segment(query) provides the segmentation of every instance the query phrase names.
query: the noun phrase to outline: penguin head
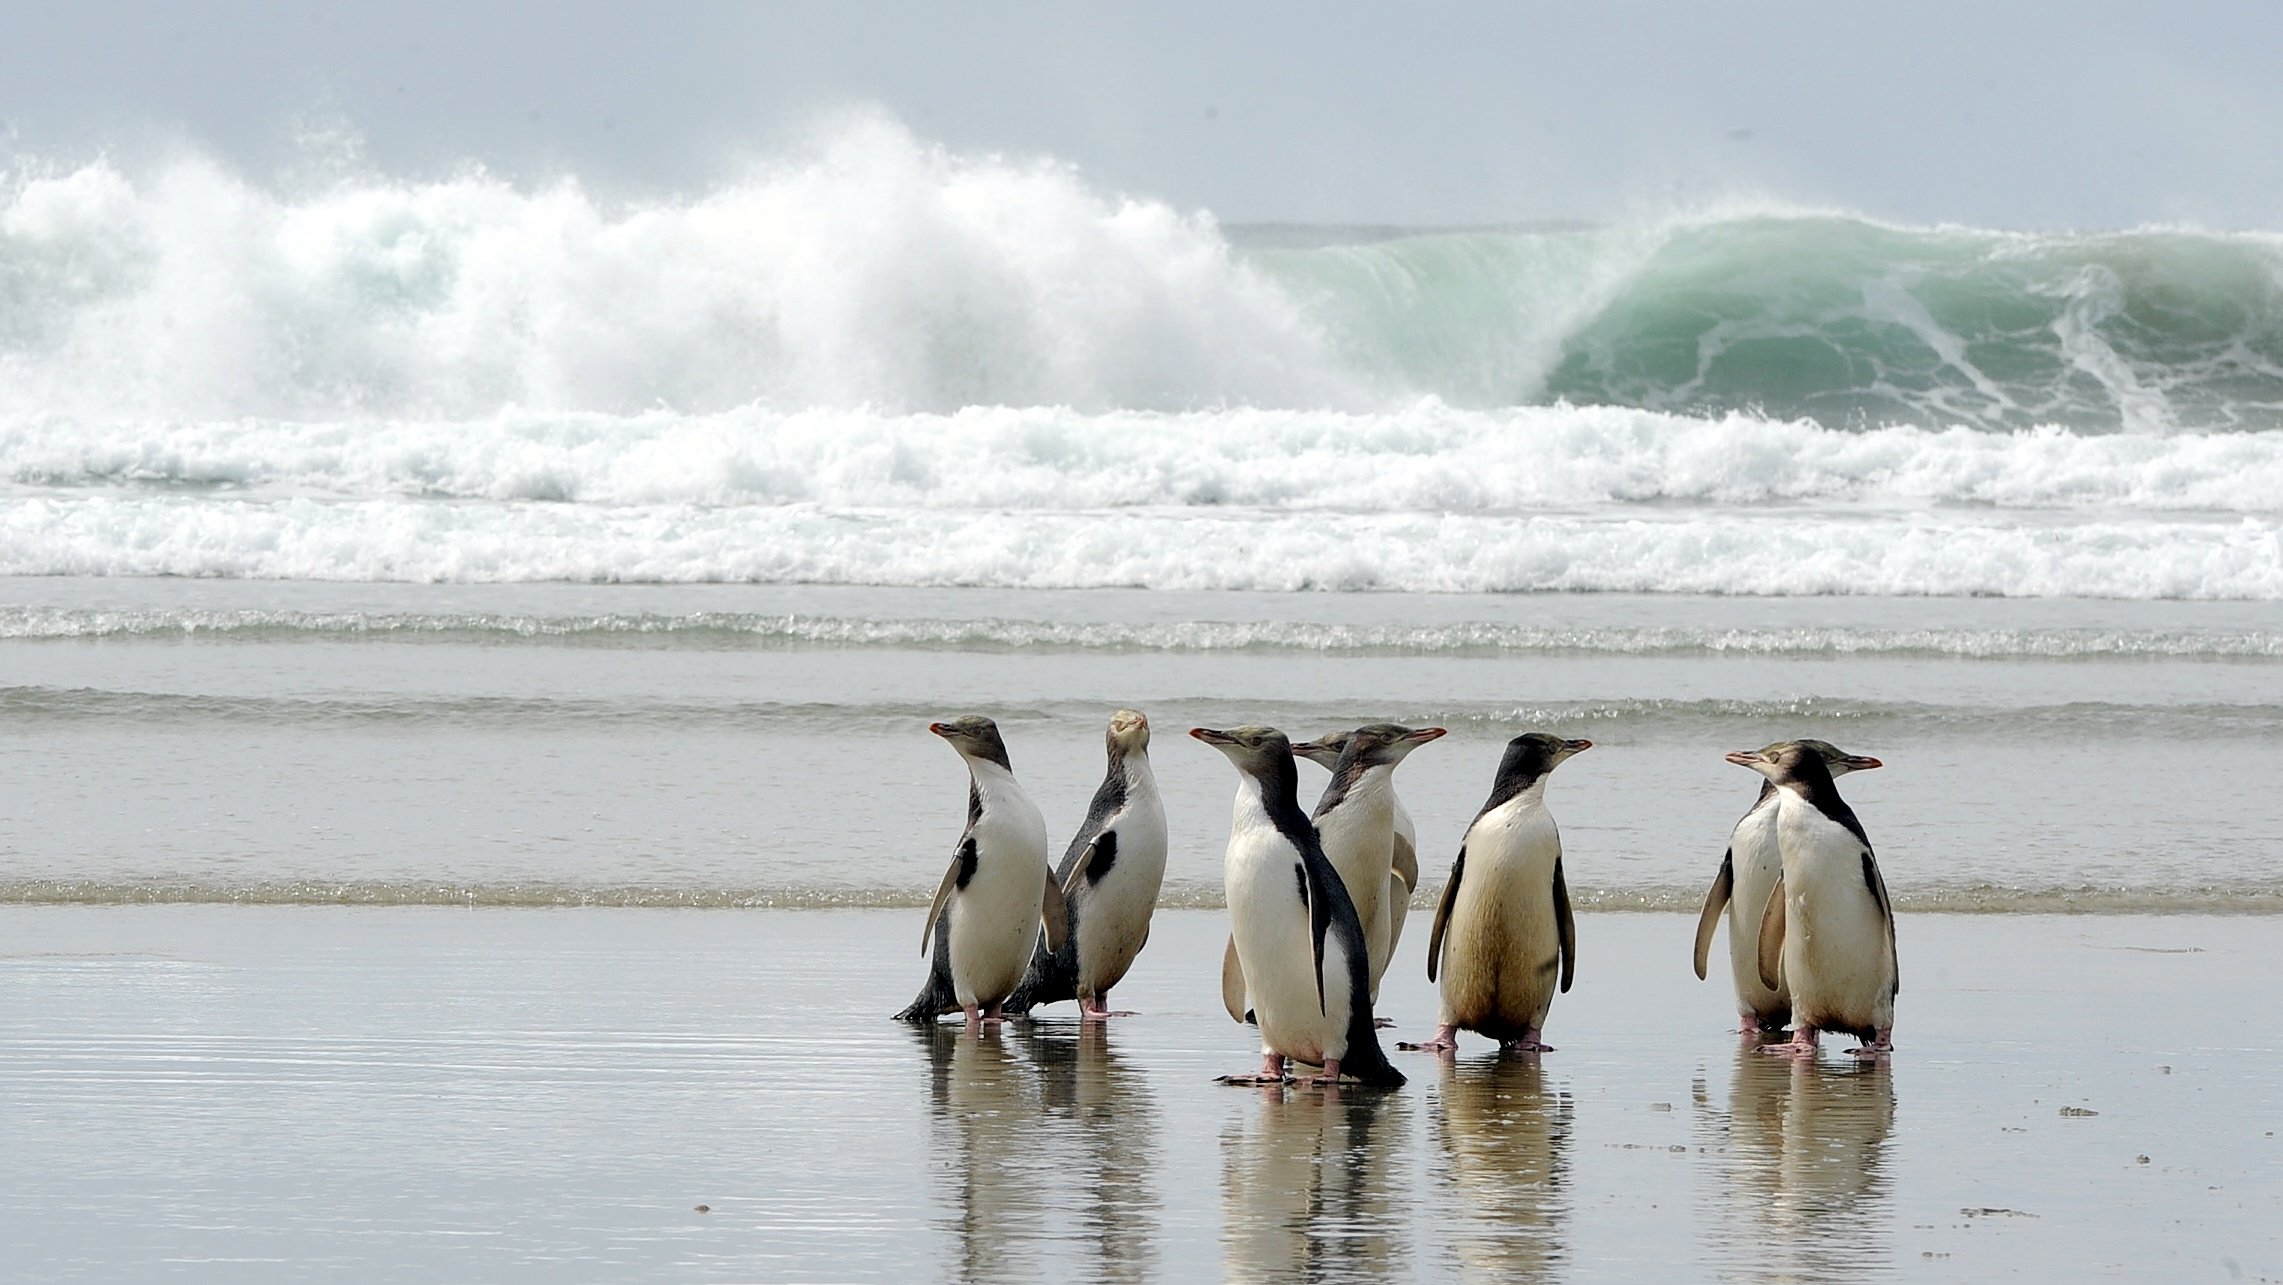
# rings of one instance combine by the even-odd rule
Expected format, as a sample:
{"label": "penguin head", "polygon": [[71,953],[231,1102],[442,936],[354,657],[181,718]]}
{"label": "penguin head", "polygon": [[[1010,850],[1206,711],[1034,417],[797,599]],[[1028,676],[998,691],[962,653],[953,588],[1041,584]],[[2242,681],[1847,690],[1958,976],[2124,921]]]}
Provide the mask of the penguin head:
{"label": "penguin head", "polygon": [[1313,741],[1294,743],[1291,748],[1294,756],[1328,769],[1335,769],[1340,756],[1346,745],[1350,733],[1345,731],[1333,731]]}
{"label": "penguin head", "polygon": [[1366,768],[1395,765],[1418,746],[1446,735],[1446,728],[1411,729],[1388,723],[1378,723],[1358,728],[1347,737],[1338,761],[1342,765]]}
{"label": "penguin head", "polygon": [[1270,778],[1281,768],[1284,773],[1291,773],[1292,749],[1288,738],[1276,729],[1253,725],[1224,730],[1193,728],[1189,735],[1221,751],[1243,773]]}
{"label": "penguin head", "polygon": [[1133,709],[1120,709],[1114,713],[1109,721],[1106,736],[1107,747],[1112,755],[1120,757],[1147,750],[1150,739],[1150,727],[1146,715]]}
{"label": "penguin head", "polygon": [[944,722],[931,723],[928,730],[948,741],[964,758],[989,762],[1011,771],[1011,765],[1004,742],[995,723],[989,718],[971,715]]}
{"label": "penguin head", "polygon": [[1819,777],[1828,780],[1833,770],[1827,766],[1825,755],[1808,742],[1791,740],[1775,742],[1758,750],[1735,751],[1724,756],[1728,762],[1752,769],[1779,785],[1799,783],[1812,785]]}
{"label": "penguin head", "polygon": [[1863,755],[1849,755],[1826,741],[1803,738],[1797,743],[1822,759],[1830,776],[1837,777],[1853,771],[1877,769],[1884,765],[1880,759]]}
{"label": "penguin head", "polygon": [[1591,748],[1593,743],[1584,739],[1567,739],[1543,732],[1531,732],[1515,737],[1508,743],[1499,772],[1500,778],[1517,777],[1525,784],[1544,776],[1568,758]]}

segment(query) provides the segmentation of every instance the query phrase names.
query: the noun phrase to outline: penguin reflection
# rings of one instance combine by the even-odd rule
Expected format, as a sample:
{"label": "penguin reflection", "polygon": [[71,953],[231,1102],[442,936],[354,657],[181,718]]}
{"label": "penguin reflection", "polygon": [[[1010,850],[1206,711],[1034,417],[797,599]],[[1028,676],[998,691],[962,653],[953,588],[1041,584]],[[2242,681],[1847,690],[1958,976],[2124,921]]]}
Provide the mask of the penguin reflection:
{"label": "penguin reflection", "polygon": [[1222,1133],[1224,1217],[1224,1281],[1320,1281],[1384,1278],[1407,1253],[1402,1240],[1406,1180],[1395,1169],[1403,1130],[1402,1099],[1368,1092],[1289,1093],[1279,1086],[1262,1087],[1257,1109],[1226,1125]]}
{"label": "penguin reflection", "polygon": [[1048,1197],[1044,1175],[1052,1170],[1038,1163],[1024,1129],[1039,1111],[1035,1079],[996,1034],[971,1035],[958,1025],[920,1027],[915,1034],[925,1047],[931,1063],[931,1111],[930,1148],[951,1214],[937,1224],[955,1234],[959,1267],[951,1276],[962,1281],[1030,1280],[1042,1274],[1035,1247],[1050,1238],[1043,1219]]}
{"label": "penguin reflection", "polygon": [[1157,1201],[1151,1178],[1157,1163],[1156,1102],[1144,1078],[1115,1053],[1112,1033],[1102,1023],[1083,1023],[1069,1029],[1024,1025],[1015,1036],[1024,1053],[1038,1069],[1045,1119],[1039,1136],[1062,1139],[1066,1148],[1054,1160],[1057,1216],[1075,1218],[1075,1231],[1062,1233],[1079,1241],[1077,1252],[1087,1279],[1122,1282],[1156,1277]]}
{"label": "penguin reflection", "polygon": [[1541,1062],[1535,1057],[1503,1056],[1459,1065],[1454,1058],[1443,1058],[1439,1136],[1449,1162],[1443,1176],[1466,1219],[1453,1230],[1454,1248],[1464,1274],[1470,1277],[1537,1279],[1560,1265],[1564,1257],[1563,1231],[1570,1209],[1567,1157],[1573,1110],[1569,1095],[1547,1090]]}
{"label": "penguin reflection", "polygon": [[1722,1199],[1738,1201],[1742,1207],[1718,1210],[1708,1225],[1738,1229],[1730,1258],[1746,1274],[1775,1273],[1778,1279],[1828,1279],[1855,1272],[1890,1244],[1893,1220],[1886,1156],[1895,1110],[1892,1066],[1882,1062],[1841,1065],[1802,1059],[1795,1062],[1768,1060],[1747,1043],[1739,1048],[1732,1083],[1727,1133],[1734,1169],[1722,1186]]}

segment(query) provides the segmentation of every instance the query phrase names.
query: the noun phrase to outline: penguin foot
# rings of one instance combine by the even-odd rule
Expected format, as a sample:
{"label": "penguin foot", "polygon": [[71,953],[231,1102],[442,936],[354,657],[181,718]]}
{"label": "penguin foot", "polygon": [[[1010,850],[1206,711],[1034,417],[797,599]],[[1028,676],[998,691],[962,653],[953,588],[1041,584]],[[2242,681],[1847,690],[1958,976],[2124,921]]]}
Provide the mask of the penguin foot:
{"label": "penguin foot", "polygon": [[1390,1029],[1398,1025],[1393,1019],[1376,1015],[1373,1020],[1374,1029]]}
{"label": "penguin foot", "polygon": [[1519,1041],[1501,1041],[1501,1053],[1513,1053],[1534,1054],[1557,1051],[1555,1047],[1536,1040],[1523,1040]]}
{"label": "penguin foot", "polygon": [[1763,1044],[1757,1051],[1767,1055],[1813,1059],[1818,1053],[1817,1028],[1801,1025],[1795,1029],[1791,1040],[1780,1043]]}
{"label": "penguin foot", "polygon": [[1240,1076],[1233,1075],[1216,1077],[1216,1082],[1235,1085],[1256,1085],[1283,1084],[1290,1081],[1286,1073],[1286,1057],[1278,1053],[1264,1053],[1260,1070],[1252,1075]]}
{"label": "penguin foot", "polygon": [[1863,1060],[1871,1060],[1887,1056],[1894,1051],[1890,1031],[1877,1032],[1874,1039],[1848,1051],[1850,1055]]}
{"label": "penguin foot", "polygon": [[1456,1027],[1451,1025],[1441,1025],[1433,1038],[1423,1042],[1399,1042],[1396,1047],[1401,1051],[1451,1052],[1456,1050]]}

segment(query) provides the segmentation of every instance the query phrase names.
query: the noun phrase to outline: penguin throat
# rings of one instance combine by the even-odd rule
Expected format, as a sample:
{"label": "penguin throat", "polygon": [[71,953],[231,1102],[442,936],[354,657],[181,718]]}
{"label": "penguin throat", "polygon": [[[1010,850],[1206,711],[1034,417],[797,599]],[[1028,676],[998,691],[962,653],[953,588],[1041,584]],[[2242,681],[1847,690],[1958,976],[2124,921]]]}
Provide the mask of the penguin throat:
{"label": "penguin throat", "polygon": [[989,760],[970,758],[968,762],[971,773],[973,792],[979,802],[987,805],[1005,796],[1014,785],[1014,778],[1011,769]]}

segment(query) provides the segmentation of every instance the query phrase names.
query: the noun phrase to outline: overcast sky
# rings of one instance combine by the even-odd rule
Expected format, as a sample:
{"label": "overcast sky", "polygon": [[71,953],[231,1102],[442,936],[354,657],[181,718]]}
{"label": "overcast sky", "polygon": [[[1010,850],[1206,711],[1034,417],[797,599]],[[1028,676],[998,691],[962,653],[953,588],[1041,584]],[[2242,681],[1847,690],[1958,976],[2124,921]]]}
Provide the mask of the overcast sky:
{"label": "overcast sky", "polygon": [[1768,196],[1902,219],[2038,228],[2184,221],[2222,227],[2283,228],[2283,4],[1974,4],[1462,3],[1433,6],[1159,3],[1125,5],[553,3],[410,0],[324,4],[9,0],[0,45],[0,147],[54,164],[108,151],[131,162],[174,145],[197,146],[258,177],[293,165],[297,136],[338,125],[360,134],[369,163],[394,175],[433,176],[475,161],[519,178],[573,171],[597,190],[697,189],[781,148],[835,109],[876,103],[920,135],[958,150],[1061,157],[1101,186],[1243,221],[1454,223],[1615,216],[1732,196]]}

